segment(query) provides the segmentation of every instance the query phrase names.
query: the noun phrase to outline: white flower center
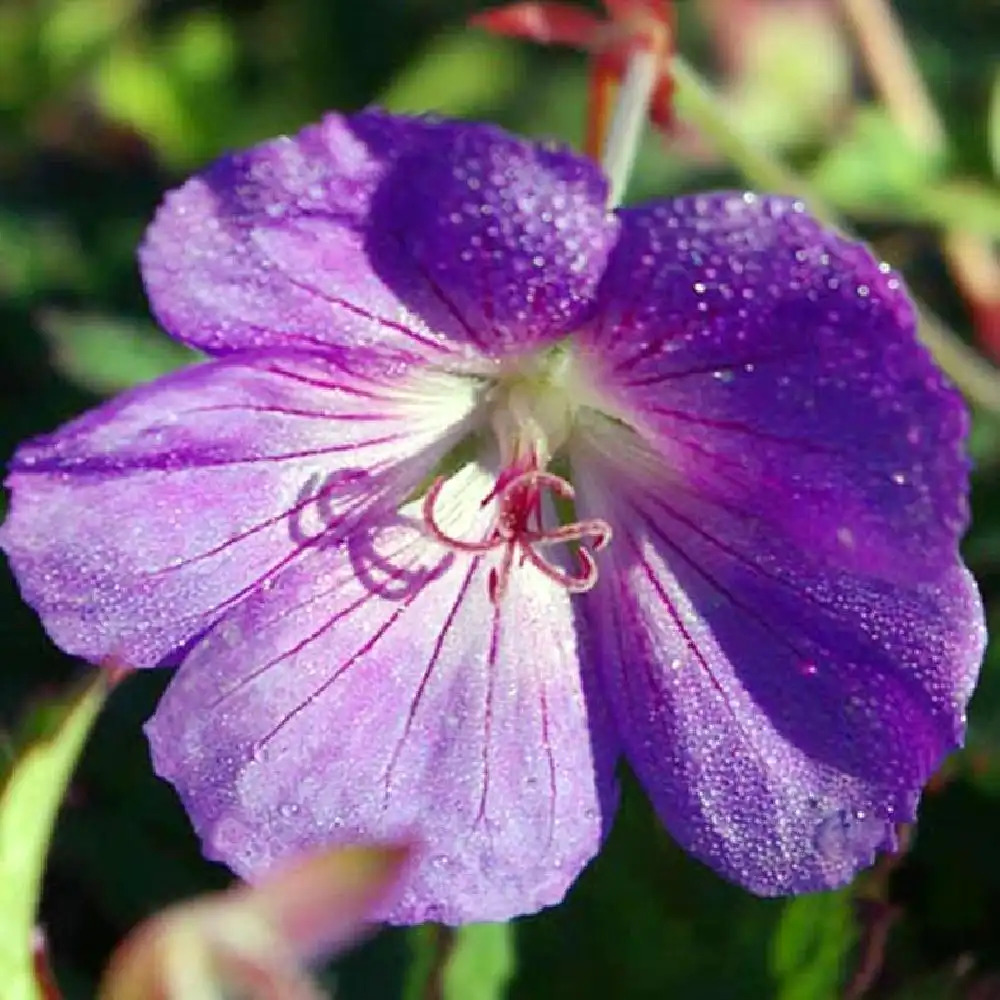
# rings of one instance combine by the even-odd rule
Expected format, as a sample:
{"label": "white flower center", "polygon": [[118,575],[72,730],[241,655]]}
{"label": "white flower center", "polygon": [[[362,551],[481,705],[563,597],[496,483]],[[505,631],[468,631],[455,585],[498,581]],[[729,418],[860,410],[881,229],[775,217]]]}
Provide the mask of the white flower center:
{"label": "white flower center", "polygon": [[580,403],[580,395],[575,384],[571,354],[561,348],[521,364],[500,376],[488,400],[491,424],[500,446],[502,463],[506,465],[532,454],[539,468],[546,468],[554,456],[566,443],[572,430]]}

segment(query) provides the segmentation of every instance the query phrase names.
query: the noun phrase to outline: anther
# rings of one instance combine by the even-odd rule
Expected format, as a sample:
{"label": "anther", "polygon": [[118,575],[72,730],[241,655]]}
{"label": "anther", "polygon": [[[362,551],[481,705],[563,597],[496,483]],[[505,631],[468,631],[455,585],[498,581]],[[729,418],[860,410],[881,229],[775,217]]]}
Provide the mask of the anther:
{"label": "anther", "polygon": [[[505,594],[514,565],[515,553],[520,550],[520,563],[530,562],[536,569],[571,593],[581,593],[592,589],[598,578],[598,569],[593,554],[609,544],[612,533],[609,523],[599,518],[586,519],[547,529],[542,526],[542,489],[547,489],[560,498],[572,500],[576,493],[570,483],[555,474],[532,468],[513,476],[502,485],[502,476],[483,504],[496,500],[497,513],[486,537],[480,541],[460,540],[442,528],[435,512],[445,481],[442,477],[435,480],[425,496],[422,511],[426,525],[433,538],[448,549],[478,555],[502,548],[503,554],[499,565],[491,568],[487,582],[489,597],[496,604]],[[544,558],[540,551],[553,545],[578,543],[574,554],[578,565],[575,571],[566,570]]]}

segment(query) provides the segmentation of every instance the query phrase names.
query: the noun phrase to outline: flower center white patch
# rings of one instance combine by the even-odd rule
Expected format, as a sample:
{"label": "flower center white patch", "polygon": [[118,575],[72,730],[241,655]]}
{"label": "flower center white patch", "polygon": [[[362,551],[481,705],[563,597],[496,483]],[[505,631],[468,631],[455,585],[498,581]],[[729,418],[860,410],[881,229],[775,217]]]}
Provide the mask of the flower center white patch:
{"label": "flower center white patch", "polygon": [[580,394],[577,390],[572,357],[567,350],[557,349],[546,354],[523,361],[507,372],[502,372],[488,400],[493,428],[505,463],[518,455],[533,450],[541,467],[545,468],[569,439],[580,404]]}
{"label": "flower center white patch", "polygon": [[[447,477],[437,476],[423,498],[422,513],[426,529],[436,541],[453,551],[481,555],[496,551],[501,556],[487,578],[490,596],[495,603],[503,598],[512,572],[528,562],[545,576],[574,594],[592,589],[599,575],[594,557],[611,539],[611,526],[602,519],[573,520],[569,514],[576,491],[568,480],[552,470],[551,464],[572,434],[584,396],[575,376],[572,355],[560,348],[503,367],[483,397],[485,422],[495,435],[500,461],[494,484],[484,497],[469,498],[481,508],[492,504],[496,514],[483,538],[464,539],[454,536],[443,525],[436,508]],[[548,551],[557,546],[569,546],[573,568],[566,568],[565,559],[549,559]],[[567,515],[560,520],[557,511]]]}

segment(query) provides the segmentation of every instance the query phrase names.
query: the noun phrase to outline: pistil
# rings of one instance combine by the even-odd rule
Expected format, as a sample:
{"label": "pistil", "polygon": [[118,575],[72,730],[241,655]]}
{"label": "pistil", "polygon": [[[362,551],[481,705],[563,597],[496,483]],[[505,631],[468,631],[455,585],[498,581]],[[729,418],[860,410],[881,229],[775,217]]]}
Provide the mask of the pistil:
{"label": "pistil", "polygon": [[[611,539],[611,527],[606,521],[596,518],[576,521],[547,529],[543,523],[542,501],[546,488],[559,498],[572,501],[576,495],[572,485],[561,477],[538,468],[533,456],[526,469],[513,468],[500,476],[495,487],[483,500],[481,506],[496,502],[497,514],[485,538],[475,541],[456,538],[439,525],[435,508],[446,478],[436,479],[423,499],[423,516],[429,532],[440,544],[453,551],[480,555],[499,550],[503,552],[499,566],[492,567],[488,579],[489,597],[495,604],[505,595],[513,567],[527,562],[572,594],[591,590],[598,580],[598,570],[593,554],[604,548]],[[568,571],[545,558],[541,551],[554,545],[575,543],[576,571]]]}

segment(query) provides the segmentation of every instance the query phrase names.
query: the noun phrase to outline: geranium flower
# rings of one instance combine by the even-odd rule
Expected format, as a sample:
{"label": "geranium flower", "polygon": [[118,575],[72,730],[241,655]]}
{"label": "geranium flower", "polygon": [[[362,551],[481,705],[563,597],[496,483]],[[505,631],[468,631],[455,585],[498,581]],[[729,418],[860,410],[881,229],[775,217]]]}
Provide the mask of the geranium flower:
{"label": "geranium flower", "polygon": [[965,408],[914,337],[914,315],[898,276],[785,198],[723,192],[609,211],[605,178],[589,160],[482,125],[370,114],[341,117],[222,160],[166,198],[140,255],[151,304],[164,328],[211,360],[132,391],[17,451],[9,478],[13,505],[1,539],[27,598],[59,646],[84,659],[181,666],[147,727],[156,770],[175,785],[209,853],[251,880],[285,857],[322,844],[414,839],[425,846],[386,917],[397,922],[498,920],[558,901],[606,836],[615,809],[617,761],[631,764],[671,834],[695,856],[757,894],[789,893],[840,885],[893,841],[894,824],[912,820],[920,788],[960,736],[984,641],[980,600],[955,548],[966,519]]}

